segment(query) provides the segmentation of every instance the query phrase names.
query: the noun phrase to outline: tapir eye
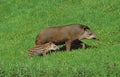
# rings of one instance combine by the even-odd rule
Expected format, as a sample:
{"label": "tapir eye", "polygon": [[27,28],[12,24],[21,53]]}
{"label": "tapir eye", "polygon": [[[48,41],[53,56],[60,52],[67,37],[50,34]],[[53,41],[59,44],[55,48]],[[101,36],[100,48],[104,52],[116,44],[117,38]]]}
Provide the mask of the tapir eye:
{"label": "tapir eye", "polygon": [[91,35],[92,35],[92,33],[88,34]]}
{"label": "tapir eye", "polygon": [[53,48],[56,48],[56,46],[53,46]]}

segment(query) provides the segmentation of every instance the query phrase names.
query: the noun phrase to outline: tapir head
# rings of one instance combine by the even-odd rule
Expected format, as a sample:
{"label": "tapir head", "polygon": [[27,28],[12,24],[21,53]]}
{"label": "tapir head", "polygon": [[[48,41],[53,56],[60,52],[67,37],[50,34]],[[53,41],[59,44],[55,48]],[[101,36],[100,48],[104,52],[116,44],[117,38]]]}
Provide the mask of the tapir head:
{"label": "tapir head", "polygon": [[85,26],[83,26],[83,31],[84,29],[82,36],[79,38],[84,39],[94,39],[98,40],[99,39],[97,35],[93,32],[91,31],[89,27]]}

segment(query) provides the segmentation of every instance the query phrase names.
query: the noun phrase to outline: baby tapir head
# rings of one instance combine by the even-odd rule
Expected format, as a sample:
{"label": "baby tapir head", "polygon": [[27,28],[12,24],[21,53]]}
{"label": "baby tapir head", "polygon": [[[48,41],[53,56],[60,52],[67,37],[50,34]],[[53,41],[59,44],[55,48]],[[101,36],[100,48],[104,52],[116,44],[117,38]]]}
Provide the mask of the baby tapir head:
{"label": "baby tapir head", "polygon": [[97,35],[93,32],[91,31],[89,27],[85,26],[84,25],[82,29],[84,30],[82,36],[80,36],[80,39],[94,39],[98,40],[99,39]]}
{"label": "baby tapir head", "polygon": [[51,42],[48,43],[50,47],[49,46],[49,50],[59,50],[59,47],[53,43]]}

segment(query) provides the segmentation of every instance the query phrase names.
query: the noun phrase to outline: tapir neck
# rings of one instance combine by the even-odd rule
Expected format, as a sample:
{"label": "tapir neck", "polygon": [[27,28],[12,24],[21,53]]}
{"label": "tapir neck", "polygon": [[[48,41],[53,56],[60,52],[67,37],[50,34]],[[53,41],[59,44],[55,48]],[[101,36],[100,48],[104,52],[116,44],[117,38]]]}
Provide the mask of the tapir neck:
{"label": "tapir neck", "polygon": [[79,37],[79,40],[85,39],[83,35]]}

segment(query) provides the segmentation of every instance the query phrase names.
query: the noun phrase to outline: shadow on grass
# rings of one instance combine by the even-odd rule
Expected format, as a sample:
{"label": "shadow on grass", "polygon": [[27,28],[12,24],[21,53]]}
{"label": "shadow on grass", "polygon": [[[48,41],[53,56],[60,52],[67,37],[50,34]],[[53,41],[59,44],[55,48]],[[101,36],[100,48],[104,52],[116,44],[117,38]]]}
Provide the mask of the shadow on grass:
{"label": "shadow on grass", "polygon": [[[76,50],[80,48],[81,49],[94,48],[98,48],[96,46],[92,46],[84,43],[82,41],[76,40],[72,42],[71,46],[71,50]],[[66,51],[66,46],[64,44],[60,49],[59,51]]]}

